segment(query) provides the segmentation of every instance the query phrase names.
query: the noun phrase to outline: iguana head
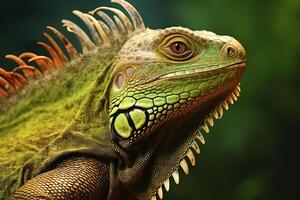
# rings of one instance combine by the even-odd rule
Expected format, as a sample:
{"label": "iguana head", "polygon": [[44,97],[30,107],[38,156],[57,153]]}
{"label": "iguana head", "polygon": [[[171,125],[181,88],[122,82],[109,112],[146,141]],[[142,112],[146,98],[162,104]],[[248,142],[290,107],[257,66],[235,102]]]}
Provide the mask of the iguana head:
{"label": "iguana head", "polygon": [[153,30],[147,29],[131,38],[122,48],[113,65],[114,69],[112,80],[110,95],[110,112],[111,126],[114,137],[123,148],[131,148],[147,139],[156,133],[156,129],[180,119],[184,118],[188,115],[210,111],[209,106],[215,103],[219,104],[238,86],[242,72],[244,68],[245,56],[245,51],[239,42],[233,38],[228,36],[218,36],[213,33],[205,31],[192,31],[188,29],[179,27],[176,27],[163,30]]}
{"label": "iguana head", "polygon": [[[200,153],[196,140],[197,137],[204,143],[204,138],[198,130],[210,131],[208,127],[213,125],[213,116],[218,119],[223,113],[223,108],[228,109],[227,100],[232,103],[239,95],[239,84],[245,65],[245,51],[241,44],[233,38],[228,36],[219,36],[211,32],[203,31],[194,31],[179,27],[175,27],[162,30],[146,29],[130,38],[121,49],[113,64],[113,70],[109,93],[109,104],[110,124],[113,143],[118,146],[128,164],[124,169],[124,173],[120,173],[122,182],[129,187],[137,187],[133,184],[145,185],[143,189],[155,196],[156,191],[162,199],[162,185],[169,189],[169,177],[173,175],[175,182],[179,182],[178,171],[180,165],[187,174],[189,170],[186,158],[190,160],[192,165],[196,165],[193,151]],[[151,175],[144,174],[150,171]],[[143,183],[145,179],[149,183]]]}

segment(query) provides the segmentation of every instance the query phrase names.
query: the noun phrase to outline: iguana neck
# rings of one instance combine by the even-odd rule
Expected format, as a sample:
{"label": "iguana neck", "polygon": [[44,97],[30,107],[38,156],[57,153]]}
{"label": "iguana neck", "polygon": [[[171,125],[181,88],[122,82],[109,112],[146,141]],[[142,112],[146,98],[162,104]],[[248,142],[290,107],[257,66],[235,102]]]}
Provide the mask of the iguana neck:
{"label": "iguana neck", "polygon": [[[205,97],[212,100],[209,100],[202,110],[198,110],[194,112],[190,112],[183,118],[174,119],[174,120],[162,126],[153,134],[154,136],[137,146],[129,150],[122,151],[123,159],[128,159],[123,162],[126,165],[120,166],[119,173],[120,180],[127,191],[133,193],[141,199],[147,199],[156,188],[157,182],[163,183],[167,179],[172,176],[172,173],[177,170],[177,166],[181,159],[185,157],[187,151],[191,146],[193,142],[197,137],[197,131],[211,111],[218,107],[220,102],[224,101],[225,98],[231,94],[232,90],[239,82],[233,81],[230,85],[230,87],[225,87],[223,93],[216,96],[215,95]],[[120,146],[119,149],[123,149]]]}
{"label": "iguana neck", "polygon": [[[5,111],[5,115],[0,114],[0,130],[3,141],[7,141],[11,134],[15,134],[15,137],[20,137],[24,138],[23,142],[25,143],[29,140],[34,141],[39,141],[40,134],[43,133],[46,137],[64,130],[74,123],[74,120],[83,106],[92,89],[97,90],[92,86],[95,85],[95,80],[102,75],[113,58],[113,54],[107,52],[105,57],[103,52],[101,55],[97,54],[85,56],[84,58],[80,59],[80,62],[75,61],[66,66],[58,71],[55,71],[51,74],[38,80],[31,80],[31,83],[27,85],[21,93],[17,94],[6,101],[1,103],[0,109]],[[48,138],[50,142],[52,137]],[[103,94],[96,94],[100,96]],[[30,135],[30,137],[25,136]],[[47,142],[48,140],[43,141]]]}
{"label": "iguana neck", "polygon": [[98,75],[97,79],[91,85],[87,94],[87,96],[81,106],[77,115],[66,131],[71,131],[82,132],[80,133],[91,135],[101,141],[101,137],[105,137],[105,140],[110,137],[109,122],[109,115],[107,106],[108,102],[107,88],[109,87],[110,80],[111,74],[112,68],[111,70],[112,61],[100,67],[103,70]]}

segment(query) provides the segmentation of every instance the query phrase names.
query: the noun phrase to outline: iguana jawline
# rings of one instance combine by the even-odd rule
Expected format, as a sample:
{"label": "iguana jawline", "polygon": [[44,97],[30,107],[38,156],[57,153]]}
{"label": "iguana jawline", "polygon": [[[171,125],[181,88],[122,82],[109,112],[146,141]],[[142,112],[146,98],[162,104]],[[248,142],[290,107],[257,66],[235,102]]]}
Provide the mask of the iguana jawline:
{"label": "iguana jawline", "polygon": [[[229,65],[223,67],[212,70],[203,71],[197,72],[199,70],[195,69],[193,69],[197,71],[193,72],[188,71],[192,71],[190,70],[182,71],[170,73],[156,77],[150,80],[140,84],[137,84],[137,86],[146,84],[161,80],[174,79],[181,78],[185,78],[195,76],[204,76],[204,78],[206,74],[208,75],[212,72],[214,72],[216,74],[221,73],[225,71],[229,71],[233,69],[242,69],[246,66],[245,61],[240,62]],[[190,72],[187,73],[185,72]]]}
{"label": "iguana jawline", "polygon": [[173,72],[167,74],[160,77],[158,78],[160,79],[177,78],[183,78],[191,76],[204,75],[204,74],[213,72],[218,71],[222,72],[222,70],[229,70],[235,68],[244,68],[245,66],[245,62],[243,61],[244,62],[240,62],[229,65],[214,69],[215,70],[204,70],[206,71],[201,70],[201,68],[190,69],[188,70]]}
{"label": "iguana jawline", "polygon": [[[220,119],[223,117],[223,113],[224,109],[229,111],[229,104],[233,105],[235,101],[237,101],[241,91],[240,84],[238,86],[217,106],[206,116],[204,120],[200,122],[200,126],[198,130],[194,133],[195,137],[190,143],[189,147],[183,150],[183,156],[178,159],[178,163],[172,171],[171,176],[165,179],[165,180],[153,193],[151,200],[163,199],[163,192],[164,188],[167,192],[170,190],[170,181],[171,177],[173,177],[175,184],[179,184],[180,177],[179,174],[179,169],[180,167],[187,176],[190,172],[187,160],[189,161],[192,166],[196,166],[196,160],[193,151],[200,155],[200,148],[198,142],[205,145],[205,139],[202,132],[209,133],[209,127],[214,127],[214,120]],[[232,66],[240,65],[244,65],[242,62]]]}

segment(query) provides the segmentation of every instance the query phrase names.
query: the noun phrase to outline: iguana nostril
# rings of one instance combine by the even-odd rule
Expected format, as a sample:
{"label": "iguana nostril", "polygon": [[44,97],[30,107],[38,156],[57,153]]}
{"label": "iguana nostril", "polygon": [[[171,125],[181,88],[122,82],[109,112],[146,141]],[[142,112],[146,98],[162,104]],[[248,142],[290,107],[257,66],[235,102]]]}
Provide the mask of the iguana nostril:
{"label": "iguana nostril", "polygon": [[222,51],[222,54],[226,57],[230,57],[232,58],[236,56],[238,52],[238,49],[233,45],[229,43],[228,43],[224,45],[221,51]]}
{"label": "iguana nostril", "polygon": [[236,57],[238,56],[241,60],[245,60],[246,58],[246,53],[244,48],[241,44],[241,43],[236,40],[237,39],[231,38],[231,40],[223,46],[222,51],[223,55],[229,57]]}
{"label": "iguana nostril", "polygon": [[228,57],[234,57],[236,54],[236,49],[234,47],[230,46],[228,48],[227,46],[226,52]]}

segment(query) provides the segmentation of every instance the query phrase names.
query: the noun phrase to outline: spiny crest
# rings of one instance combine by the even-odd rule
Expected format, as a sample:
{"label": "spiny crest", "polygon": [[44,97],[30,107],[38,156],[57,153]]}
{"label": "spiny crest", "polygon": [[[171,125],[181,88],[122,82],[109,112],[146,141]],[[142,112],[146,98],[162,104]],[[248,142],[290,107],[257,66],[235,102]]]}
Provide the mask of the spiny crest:
{"label": "spiny crest", "polygon": [[[66,64],[72,61],[79,59],[83,56],[97,51],[99,48],[110,47],[115,43],[124,43],[133,32],[145,29],[143,21],[136,9],[130,4],[124,0],[111,0],[111,2],[119,4],[128,12],[129,17],[120,10],[115,8],[105,7],[99,7],[87,14],[76,10],[72,12],[81,19],[88,29],[89,33],[86,33],[83,29],[73,22],[69,20],[62,20],[63,26],[70,32],[74,34],[80,43],[83,52],[79,52],[65,35],[55,28],[50,26],[46,27],[49,33],[44,33],[44,37],[48,40],[48,43],[44,42],[37,42],[41,46],[48,52],[49,56],[40,55],[30,52],[25,52],[18,56],[12,55],[6,55],[6,59],[11,60],[17,64],[17,67],[11,71],[7,71],[0,67],[0,100],[8,98],[16,93],[26,85],[29,80],[40,78],[50,73],[54,70],[58,70]],[[107,12],[113,13],[113,17],[110,17]],[[56,36],[57,42],[50,33]],[[58,44],[61,43],[63,48]]]}

